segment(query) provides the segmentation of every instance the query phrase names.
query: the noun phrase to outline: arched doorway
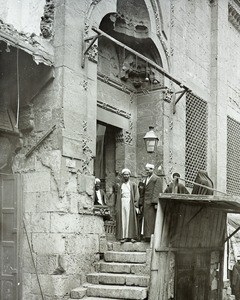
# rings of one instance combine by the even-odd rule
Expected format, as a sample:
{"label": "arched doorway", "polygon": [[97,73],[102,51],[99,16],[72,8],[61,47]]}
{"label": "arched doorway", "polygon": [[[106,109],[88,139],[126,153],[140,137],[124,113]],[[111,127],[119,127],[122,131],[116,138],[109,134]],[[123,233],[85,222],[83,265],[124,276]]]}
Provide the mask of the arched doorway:
{"label": "arched doorway", "polygon": [[[97,104],[98,108],[97,113],[97,121],[99,132],[97,136],[97,143],[101,135],[99,125],[104,125],[104,136],[102,148],[102,158],[97,160],[101,161],[105,167],[104,171],[100,176],[105,185],[108,202],[114,215],[114,186],[119,179],[119,175],[122,168],[127,167],[132,171],[132,179],[138,183],[141,179],[145,164],[154,160],[156,165],[162,161],[162,156],[150,156],[146,153],[143,138],[150,125],[157,126],[157,130],[162,135],[163,128],[162,107],[163,103],[159,94],[159,90],[163,90],[164,86],[164,76],[147,61],[150,60],[162,67],[162,61],[158,49],[150,37],[150,21],[148,11],[144,1],[140,1],[136,12],[134,1],[128,2],[126,7],[126,1],[117,1],[117,12],[109,13],[103,17],[99,27],[108,36],[98,36],[98,61]],[[148,59],[148,60],[140,58],[128,49],[130,48]],[[107,132],[111,132],[109,139],[105,139]],[[95,163],[95,175],[99,172]],[[112,149],[112,152],[104,151],[105,148]],[[97,144],[97,150],[101,148]],[[111,170],[105,166],[111,166]]]}

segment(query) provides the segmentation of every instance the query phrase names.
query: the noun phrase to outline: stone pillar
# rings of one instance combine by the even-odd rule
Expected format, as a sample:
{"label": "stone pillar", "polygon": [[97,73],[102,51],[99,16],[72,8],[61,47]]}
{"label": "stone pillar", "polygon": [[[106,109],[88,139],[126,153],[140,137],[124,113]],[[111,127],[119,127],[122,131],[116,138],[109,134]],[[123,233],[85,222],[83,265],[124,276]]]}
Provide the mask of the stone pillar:
{"label": "stone pillar", "polygon": [[227,88],[227,80],[226,65],[227,61],[226,40],[226,34],[228,23],[228,2],[221,0],[219,1],[215,1],[212,5],[211,41],[212,48],[211,49],[211,76],[210,80],[211,84],[211,93],[209,105],[209,124],[212,124],[209,127],[209,173],[214,182],[215,188],[225,192],[226,188],[226,170],[227,148],[227,101],[228,97]]}

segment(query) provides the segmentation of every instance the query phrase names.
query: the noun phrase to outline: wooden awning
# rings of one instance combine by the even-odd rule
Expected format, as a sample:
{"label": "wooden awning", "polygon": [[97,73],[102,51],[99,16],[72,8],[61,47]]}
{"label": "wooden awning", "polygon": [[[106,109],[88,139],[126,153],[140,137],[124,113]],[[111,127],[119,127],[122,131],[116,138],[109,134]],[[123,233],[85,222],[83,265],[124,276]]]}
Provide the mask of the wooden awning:
{"label": "wooden awning", "polygon": [[229,213],[240,213],[240,197],[236,196],[229,195],[229,196],[222,195],[218,196],[214,195],[197,195],[173,194],[161,193],[159,196],[160,201],[176,201],[174,202],[198,206],[203,206],[204,208],[215,209]]}

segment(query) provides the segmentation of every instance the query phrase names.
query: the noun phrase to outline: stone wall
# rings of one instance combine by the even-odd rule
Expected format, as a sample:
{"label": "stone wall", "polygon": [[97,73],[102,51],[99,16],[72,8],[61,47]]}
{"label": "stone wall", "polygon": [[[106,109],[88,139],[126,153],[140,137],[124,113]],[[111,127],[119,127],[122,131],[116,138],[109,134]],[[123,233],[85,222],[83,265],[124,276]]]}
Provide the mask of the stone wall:
{"label": "stone wall", "polygon": [[[23,132],[23,148],[16,157],[14,163],[14,172],[23,174],[23,216],[41,286],[45,299],[63,299],[72,289],[84,283],[86,274],[94,270],[94,262],[99,261],[100,241],[105,235],[102,217],[94,216],[92,212],[94,183],[93,170],[93,157],[95,153],[96,117],[97,99],[96,95],[97,75],[95,63],[89,62],[87,72],[81,68],[81,36],[73,33],[84,29],[83,16],[85,5],[77,1],[65,4],[60,0],[55,7],[56,19],[55,34],[53,42],[55,49],[55,77],[31,102],[34,127],[31,131]],[[41,295],[31,258],[29,246],[26,237],[26,232],[23,232],[21,241],[23,257],[22,262],[22,285],[23,299],[35,299]],[[41,142],[27,159],[24,155],[55,125],[57,126],[50,135]]]}
{"label": "stone wall", "polygon": [[[91,29],[92,24],[98,26],[107,13],[116,11],[117,0],[103,1],[56,0],[54,4],[54,28],[50,27],[52,42],[55,50],[55,79],[46,86],[33,100],[31,104],[31,116],[35,125],[23,134],[23,147],[14,160],[14,171],[23,175],[23,214],[43,292],[47,299],[62,299],[71,289],[85,282],[85,274],[93,270],[94,262],[99,259],[100,243],[105,234],[102,218],[92,214],[94,178],[93,173],[93,159],[95,155],[96,127],[98,101],[115,108],[115,116],[121,111],[131,114],[129,120],[129,128],[121,131],[116,142],[116,165],[107,167],[112,176],[124,167],[129,167],[137,181],[141,176],[146,162],[162,165],[169,179],[173,172],[178,171],[184,177],[185,167],[185,96],[177,103],[175,114],[171,96],[174,91],[178,92],[181,88],[165,79],[163,84],[171,89],[147,91],[132,95],[124,84],[119,90],[121,82],[118,76],[117,52],[108,44],[98,64],[97,42],[82,68],[83,50],[83,37],[95,34]],[[148,5],[149,26],[151,30],[151,38],[159,51],[164,68],[183,82],[199,97],[207,101],[209,109],[209,119],[208,170],[217,188],[224,191],[226,180],[226,126],[226,111],[239,120],[238,108],[239,104],[238,76],[232,77],[233,71],[239,69],[231,54],[238,56],[240,45],[237,29],[233,28],[227,20],[228,12],[227,1],[192,1],[184,0],[178,1],[170,0],[170,7],[165,3],[158,9],[159,5],[165,1],[152,1]],[[11,23],[20,31],[40,33],[41,16],[47,16],[48,11],[44,10],[46,2],[41,1],[37,4],[32,1],[17,4],[12,1],[0,2],[1,11],[0,16],[6,23]],[[25,234],[23,231],[22,249],[23,254],[23,299],[34,299],[40,294]],[[160,140],[156,154],[148,155],[145,151],[143,139],[149,125],[153,125]],[[25,155],[54,124],[56,128],[27,159]],[[118,88],[97,79],[97,71],[118,80]],[[114,159],[114,149],[110,147],[112,163]],[[226,51],[226,32],[230,33]],[[43,17],[42,30],[47,21]]]}

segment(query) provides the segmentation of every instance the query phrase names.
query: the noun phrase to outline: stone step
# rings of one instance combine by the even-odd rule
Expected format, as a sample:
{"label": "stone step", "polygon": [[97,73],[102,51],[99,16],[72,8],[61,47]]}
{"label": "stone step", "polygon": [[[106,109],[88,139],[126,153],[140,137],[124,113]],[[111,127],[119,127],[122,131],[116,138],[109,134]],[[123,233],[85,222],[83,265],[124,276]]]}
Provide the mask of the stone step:
{"label": "stone step", "polygon": [[145,274],[149,275],[150,271],[148,266],[145,264],[124,263],[117,263],[103,262],[99,262],[98,265],[98,271],[104,273],[112,273],[139,274]]}
{"label": "stone step", "polygon": [[87,282],[94,284],[104,284],[117,285],[136,286],[147,287],[149,282],[149,276],[145,276],[130,274],[123,274],[103,273],[93,273],[87,275]]}
{"label": "stone step", "polygon": [[87,296],[90,297],[101,297],[110,298],[115,297],[115,299],[126,299],[130,300],[131,299],[138,300],[142,300],[147,298],[147,288],[145,287],[122,286],[109,285],[87,285],[85,287],[87,286]]}
{"label": "stone step", "polygon": [[104,253],[104,257],[105,261],[110,262],[114,262],[131,263],[145,263],[146,261],[146,252],[122,252],[112,251],[108,251]]}
{"label": "stone step", "polygon": [[87,288],[81,287],[77,287],[79,288],[76,288],[72,290],[71,291],[70,295],[70,299],[82,299],[85,295],[86,297]]}
{"label": "stone step", "polygon": [[117,242],[108,242],[107,247],[109,251],[127,252],[146,252],[146,250],[150,248],[150,244],[149,243],[141,242],[132,243],[130,242],[123,243]]}
{"label": "stone step", "polygon": [[95,297],[87,297],[87,296],[81,299],[86,300],[122,300],[119,298],[109,298]]}

